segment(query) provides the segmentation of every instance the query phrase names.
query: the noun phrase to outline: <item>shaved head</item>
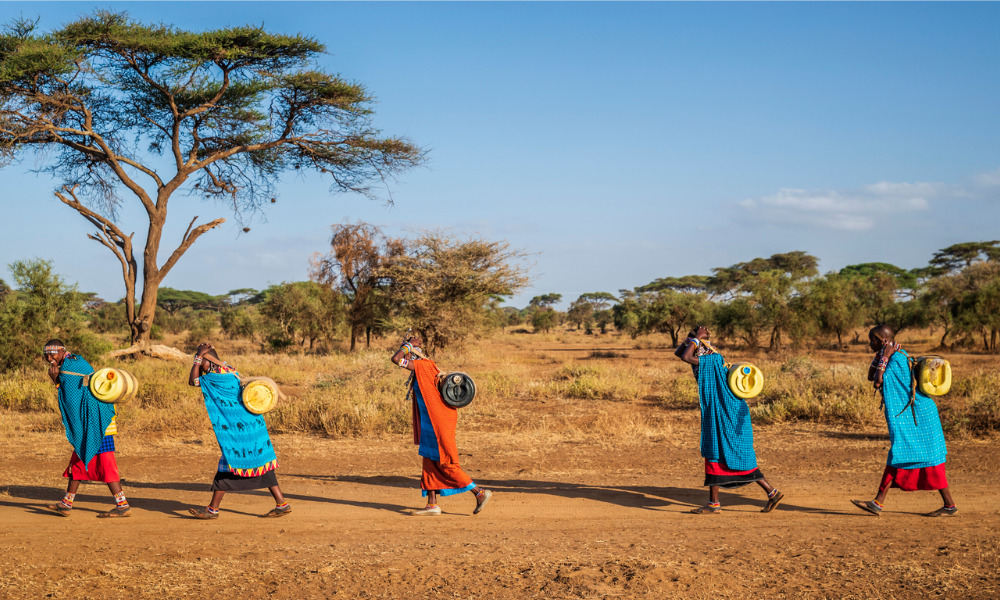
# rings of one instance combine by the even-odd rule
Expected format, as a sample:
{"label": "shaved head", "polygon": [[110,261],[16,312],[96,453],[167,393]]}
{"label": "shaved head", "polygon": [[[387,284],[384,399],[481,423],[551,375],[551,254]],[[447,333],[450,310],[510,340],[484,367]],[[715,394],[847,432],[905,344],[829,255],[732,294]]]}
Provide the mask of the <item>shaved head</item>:
{"label": "shaved head", "polygon": [[894,341],[894,332],[892,328],[887,325],[881,324],[871,329],[869,333],[869,337],[873,336],[885,341]]}

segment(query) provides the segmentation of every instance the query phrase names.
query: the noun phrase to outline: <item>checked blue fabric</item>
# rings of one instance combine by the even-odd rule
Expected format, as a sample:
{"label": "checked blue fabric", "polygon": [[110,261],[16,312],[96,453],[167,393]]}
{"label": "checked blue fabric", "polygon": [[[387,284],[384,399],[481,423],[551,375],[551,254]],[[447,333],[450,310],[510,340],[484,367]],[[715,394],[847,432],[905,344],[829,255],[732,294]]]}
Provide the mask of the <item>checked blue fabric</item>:
{"label": "checked blue fabric", "polygon": [[[71,372],[87,375],[95,371],[86,360],[77,355],[67,354],[63,361],[58,379],[58,402],[67,438],[79,458],[87,465],[97,454],[108,451],[104,433],[115,415],[115,405],[97,400],[83,382],[83,377],[66,373]],[[111,438],[110,451],[114,450],[113,436],[107,436]]]}
{"label": "checked blue fabric", "polygon": [[250,470],[262,467],[277,459],[271,442],[263,416],[253,414],[246,410],[240,398],[240,383],[237,375],[232,373],[224,374],[209,373],[201,375],[199,379],[201,389],[205,400],[206,408],[225,462],[233,469]]}
{"label": "checked blue fabric", "polygon": [[728,374],[722,354],[709,354],[699,357],[698,382],[701,413],[701,455],[712,462],[717,462],[734,471],[748,471],[758,468],[753,440],[753,434],[748,405],[745,401],[735,396],[728,387],[727,378]]}
{"label": "checked blue fabric", "polygon": [[890,356],[883,378],[882,394],[890,441],[890,448],[887,461],[888,466],[904,469],[915,469],[940,465],[946,461],[947,449],[937,408],[933,399],[917,389],[913,406],[908,408],[912,373],[905,350],[898,350]]}

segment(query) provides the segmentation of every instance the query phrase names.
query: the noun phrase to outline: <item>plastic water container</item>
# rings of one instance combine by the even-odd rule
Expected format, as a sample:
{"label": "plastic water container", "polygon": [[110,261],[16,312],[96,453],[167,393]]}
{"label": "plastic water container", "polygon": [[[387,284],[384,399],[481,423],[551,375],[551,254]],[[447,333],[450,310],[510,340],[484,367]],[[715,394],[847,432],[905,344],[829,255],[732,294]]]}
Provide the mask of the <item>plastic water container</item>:
{"label": "plastic water container", "polygon": [[736,363],[729,368],[727,380],[728,386],[735,396],[745,399],[752,398],[760,394],[763,388],[764,378],[762,373],[759,368],[750,363]]}

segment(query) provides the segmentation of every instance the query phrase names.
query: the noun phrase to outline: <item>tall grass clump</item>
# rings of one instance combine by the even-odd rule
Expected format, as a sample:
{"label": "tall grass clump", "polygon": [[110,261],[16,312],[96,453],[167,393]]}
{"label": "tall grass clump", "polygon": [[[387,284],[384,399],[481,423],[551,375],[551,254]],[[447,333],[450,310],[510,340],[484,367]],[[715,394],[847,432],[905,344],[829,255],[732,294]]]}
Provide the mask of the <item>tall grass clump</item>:
{"label": "tall grass clump", "polygon": [[555,380],[551,387],[554,392],[565,397],[577,399],[590,399],[624,401],[632,401],[647,395],[648,388],[633,369],[620,368],[610,369],[604,366],[594,366],[568,365],[556,372]]}
{"label": "tall grass clump", "polygon": [[771,423],[800,420],[851,425],[875,425],[883,419],[878,409],[879,403],[873,396],[871,385],[866,379],[867,370],[856,366],[834,365],[822,367],[803,357],[796,357],[782,363],[762,363],[761,367],[766,377],[763,391],[751,408],[752,419],[758,423]]}
{"label": "tall grass clump", "polygon": [[1000,373],[980,371],[972,376],[953,379],[952,387],[944,402],[939,400],[943,423],[946,429],[955,430],[963,430],[976,435],[983,435],[1000,430]]}
{"label": "tall grass clump", "polygon": [[57,412],[57,390],[47,375],[40,371],[31,371],[24,369],[5,374],[0,377],[0,409],[18,412]]}
{"label": "tall grass clump", "polygon": [[341,437],[401,433],[408,431],[411,426],[411,406],[405,401],[407,377],[386,359],[385,352],[363,352],[356,355],[333,357],[323,365],[325,371],[317,375],[311,388],[303,394],[280,404],[268,417],[269,426],[277,432],[312,432]]}

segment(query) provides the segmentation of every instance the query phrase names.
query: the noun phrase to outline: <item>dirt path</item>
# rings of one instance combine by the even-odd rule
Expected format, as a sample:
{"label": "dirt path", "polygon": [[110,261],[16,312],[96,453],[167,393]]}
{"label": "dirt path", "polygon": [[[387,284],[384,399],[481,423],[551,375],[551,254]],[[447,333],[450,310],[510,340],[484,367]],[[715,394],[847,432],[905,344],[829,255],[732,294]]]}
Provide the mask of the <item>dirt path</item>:
{"label": "dirt path", "polygon": [[1000,594],[1000,503],[997,498],[996,450],[988,441],[952,441],[948,472],[962,513],[954,519],[929,519],[919,516],[940,504],[936,492],[892,493],[882,518],[866,517],[847,503],[851,497],[871,497],[888,444],[882,435],[837,432],[814,427],[760,428],[757,438],[762,469],[788,498],[775,513],[761,515],[762,495],[757,487],[723,495],[723,515],[693,516],[684,512],[705,499],[697,450],[688,439],[617,445],[561,442],[514,433],[459,439],[470,474],[497,493],[488,509],[473,518],[471,495],[444,499],[445,516],[426,518],[406,514],[419,503],[417,458],[405,439],[334,441],[304,436],[277,436],[275,442],[282,464],[278,477],[295,510],[287,519],[260,519],[273,504],[266,492],[227,495],[219,521],[186,519],[186,507],[208,502],[207,488],[217,457],[210,440],[157,441],[121,440],[119,460],[134,517],[112,522],[93,518],[111,502],[105,486],[84,485],[69,519],[50,514],[39,507],[60,497],[67,444],[56,434],[28,434],[0,445],[8,459],[0,470],[0,597],[7,598],[340,598],[610,598],[715,597],[924,598],[932,596],[994,598]]}

